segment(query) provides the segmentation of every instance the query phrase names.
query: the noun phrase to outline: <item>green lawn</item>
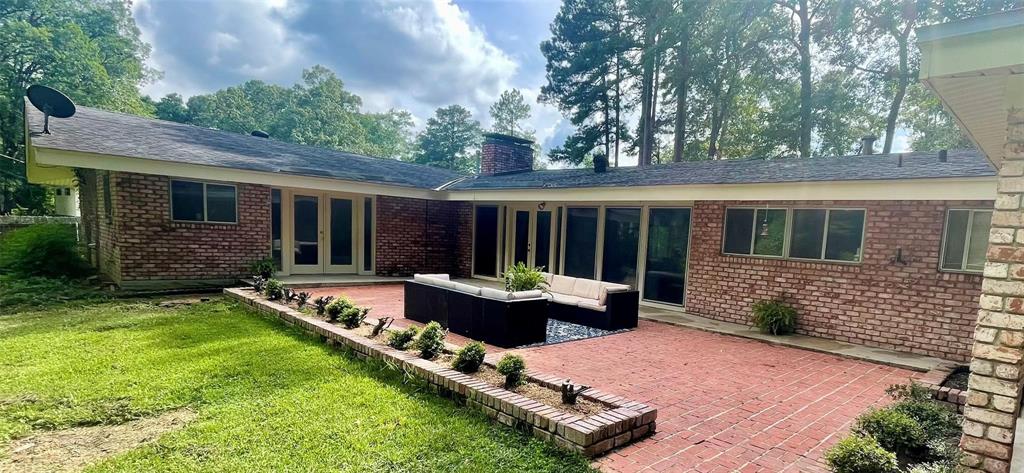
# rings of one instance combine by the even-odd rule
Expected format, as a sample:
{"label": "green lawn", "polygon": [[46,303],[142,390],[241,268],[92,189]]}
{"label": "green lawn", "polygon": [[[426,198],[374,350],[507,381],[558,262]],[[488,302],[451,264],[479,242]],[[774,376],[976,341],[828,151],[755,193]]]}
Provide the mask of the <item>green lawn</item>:
{"label": "green lawn", "polygon": [[340,470],[353,471],[589,471],[586,460],[488,421],[485,417],[425,391],[387,367],[354,359],[278,322],[220,298],[211,302],[166,309],[147,302],[101,302],[0,316],[0,452],[5,452],[11,439],[42,429],[61,429],[75,426],[117,423],[186,406],[195,410],[199,416],[182,430],[166,433],[158,441],[92,465],[91,471],[228,471],[279,470],[302,471]]}

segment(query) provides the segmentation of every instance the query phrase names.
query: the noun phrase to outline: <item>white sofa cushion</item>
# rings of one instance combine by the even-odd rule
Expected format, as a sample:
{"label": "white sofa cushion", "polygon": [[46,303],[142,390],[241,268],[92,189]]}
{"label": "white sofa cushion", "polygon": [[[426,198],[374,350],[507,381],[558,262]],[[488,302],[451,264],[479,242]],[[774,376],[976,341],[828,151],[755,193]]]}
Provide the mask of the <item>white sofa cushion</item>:
{"label": "white sofa cushion", "polygon": [[445,280],[450,280],[450,276],[447,274],[441,273],[437,273],[439,274],[416,274],[414,275],[414,279],[416,279],[416,277],[426,277]]}
{"label": "white sofa cushion", "polygon": [[458,282],[452,282],[453,287],[451,288],[457,291],[473,295],[480,295],[481,289],[480,287]]}
{"label": "white sofa cushion", "polygon": [[451,289],[453,288],[455,283],[447,279],[447,275],[442,275],[446,278],[434,277],[438,275],[426,275],[416,274],[414,277],[414,281],[425,284],[440,287]]}
{"label": "white sofa cushion", "polygon": [[609,283],[601,283],[601,289],[599,297],[599,303],[603,305],[607,304],[607,297],[608,293],[617,292],[624,292],[630,290],[630,286],[621,284]]}
{"label": "white sofa cushion", "polygon": [[596,301],[588,299],[581,299],[577,304],[578,307],[589,310],[604,312],[607,310],[607,306],[603,304],[600,304]]}
{"label": "white sofa cushion", "polygon": [[541,272],[541,274],[544,278],[544,283],[549,286],[551,285],[553,276],[555,276],[551,273],[545,272]]}
{"label": "white sofa cushion", "polygon": [[551,302],[567,305],[576,306],[580,301],[585,299],[576,296],[563,294],[559,293],[551,293]]}
{"label": "white sofa cushion", "polygon": [[575,282],[571,294],[578,297],[589,299],[597,301],[600,296],[602,287],[600,282],[588,279],[578,278]]}
{"label": "white sofa cushion", "polygon": [[503,290],[496,289],[484,287],[480,288],[480,296],[492,299],[503,300],[509,300],[509,293]]}
{"label": "white sofa cushion", "polygon": [[568,295],[572,294],[574,285],[576,281],[576,278],[559,275],[552,275],[552,280],[549,286],[549,290],[554,293],[558,293]]}
{"label": "white sofa cushion", "polygon": [[542,290],[531,290],[527,291],[519,291],[508,293],[508,298],[511,300],[515,300],[530,299],[541,298],[543,294]]}

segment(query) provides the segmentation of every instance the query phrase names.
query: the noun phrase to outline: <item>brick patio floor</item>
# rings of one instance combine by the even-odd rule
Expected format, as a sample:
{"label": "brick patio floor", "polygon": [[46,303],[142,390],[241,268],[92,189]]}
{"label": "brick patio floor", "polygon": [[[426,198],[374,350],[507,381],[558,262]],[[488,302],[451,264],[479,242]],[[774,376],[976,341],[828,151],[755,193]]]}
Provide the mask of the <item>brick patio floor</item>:
{"label": "brick patio floor", "polygon": [[[651,322],[642,321],[636,330],[623,334],[520,350],[531,369],[562,376],[659,408],[657,434],[598,459],[594,465],[608,472],[658,471],[741,472],[811,472],[827,470],[821,460],[822,453],[846,433],[853,419],[871,406],[888,401],[884,389],[892,384],[905,383],[918,373],[882,365]],[[373,316],[398,316],[402,314],[402,285],[371,286],[315,289],[316,294],[345,294],[359,305],[374,306]],[[452,337],[455,344],[465,338]]]}

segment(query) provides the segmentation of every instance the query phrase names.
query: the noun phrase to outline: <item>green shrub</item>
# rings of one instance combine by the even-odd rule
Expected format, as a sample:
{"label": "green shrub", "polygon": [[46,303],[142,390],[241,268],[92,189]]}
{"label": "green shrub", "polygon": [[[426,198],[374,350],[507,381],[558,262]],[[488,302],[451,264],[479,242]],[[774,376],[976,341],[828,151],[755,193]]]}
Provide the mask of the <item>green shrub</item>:
{"label": "green shrub", "polygon": [[920,426],[923,431],[925,438],[936,440],[959,438],[961,431],[960,418],[950,409],[930,400],[905,400],[893,404],[890,409],[900,412],[912,419]]}
{"label": "green shrub", "polygon": [[282,283],[278,280],[274,279],[270,279],[265,282],[264,293],[268,300],[281,300],[284,296],[284,287]]}
{"label": "green shrub", "polygon": [[361,326],[366,316],[370,309],[368,308],[350,307],[345,309],[344,309],[340,315],[340,320],[346,329],[354,329]]}
{"label": "green shrub", "polygon": [[351,300],[343,296],[339,296],[326,305],[325,310],[328,320],[332,322],[337,321],[342,314],[347,310],[355,307]]}
{"label": "green shrub", "polygon": [[908,415],[892,407],[870,410],[857,418],[854,427],[855,432],[873,437],[885,449],[898,455],[904,455],[923,450],[927,441],[924,430],[915,420]]}
{"label": "green shrub", "polygon": [[250,274],[260,276],[264,278],[269,279],[273,277],[276,271],[276,265],[273,259],[270,257],[252,261],[249,265]]}
{"label": "green shrub", "polygon": [[432,321],[426,325],[419,335],[414,346],[419,351],[422,358],[427,359],[432,359],[444,350],[444,341],[446,336],[446,332],[437,321]]}
{"label": "green shrub", "polygon": [[898,473],[900,470],[895,453],[884,450],[873,437],[854,434],[840,441],[826,452],[825,459],[827,464],[834,473]]}
{"label": "green shrub", "polygon": [[775,300],[762,300],[754,303],[752,320],[753,324],[764,332],[774,335],[785,335],[793,332],[796,324],[796,311],[782,302]]}
{"label": "green shrub", "polygon": [[467,344],[456,352],[456,356],[451,366],[458,371],[465,373],[473,373],[478,371],[484,360],[486,352],[484,345],[482,343],[474,341]]}
{"label": "green shrub", "polygon": [[499,362],[496,367],[499,374],[505,376],[505,382],[504,384],[506,389],[513,389],[526,383],[526,374],[525,376],[526,367],[525,362],[521,356],[512,354],[506,354]]}
{"label": "green shrub", "polygon": [[399,350],[403,350],[407,349],[419,333],[419,329],[413,325],[403,330],[391,332],[386,343],[391,347]]}
{"label": "green shrub", "polygon": [[955,455],[952,459],[923,463],[915,465],[906,472],[908,473],[962,473],[966,471],[960,464],[959,455]]}
{"label": "green shrub", "polygon": [[0,272],[23,276],[62,277],[77,278],[90,273],[90,267],[80,250],[74,228],[68,225],[54,224],[38,224],[10,231],[0,236]]}
{"label": "green shrub", "polygon": [[503,275],[505,283],[505,290],[510,292],[519,291],[526,291],[539,289],[545,281],[544,277],[541,273],[542,268],[530,267],[521,262],[517,262],[508,268]]}

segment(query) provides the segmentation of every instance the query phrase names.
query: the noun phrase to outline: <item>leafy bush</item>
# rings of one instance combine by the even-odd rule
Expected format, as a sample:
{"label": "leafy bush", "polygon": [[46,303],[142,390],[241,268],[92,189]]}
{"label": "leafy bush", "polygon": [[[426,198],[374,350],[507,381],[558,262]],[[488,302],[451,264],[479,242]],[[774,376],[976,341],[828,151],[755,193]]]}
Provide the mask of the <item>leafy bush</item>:
{"label": "leafy bush", "polygon": [[265,282],[264,293],[268,300],[281,300],[284,296],[284,287],[282,283],[278,280],[274,279],[270,279]]}
{"label": "leafy bush", "polygon": [[400,350],[406,350],[419,333],[419,329],[413,325],[400,331],[391,332],[387,341],[387,344],[391,347]]}
{"label": "leafy bush", "polygon": [[263,259],[252,261],[249,265],[249,269],[251,274],[262,276],[264,278],[269,279],[273,277],[276,271],[276,265],[273,259],[268,257]]}
{"label": "leafy bush", "polygon": [[298,308],[302,308],[307,305],[311,296],[310,292],[299,292],[296,297],[297,303]]}
{"label": "leafy bush", "polygon": [[254,275],[252,279],[252,287],[255,292],[259,293],[263,293],[265,289],[267,281],[267,278],[258,275]]}
{"label": "leafy bush", "polygon": [[486,352],[484,345],[482,343],[474,341],[467,344],[457,351],[452,367],[458,371],[465,373],[473,373],[478,371],[484,360]]}
{"label": "leafy bush", "polygon": [[332,296],[321,296],[314,299],[314,303],[316,310],[316,314],[320,316],[325,315],[326,311],[326,307],[333,301],[334,297]]}
{"label": "leafy bush", "polygon": [[89,274],[90,266],[81,253],[74,228],[68,225],[54,224],[38,224],[10,231],[0,237],[0,272],[23,276],[61,277],[76,278]]}
{"label": "leafy bush", "polygon": [[827,451],[825,455],[826,462],[832,471],[836,473],[896,473],[900,471],[896,455],[882,448],[874,438],[869,436],[852,435],[839,442]]}
{"label": "leafy bush", "polygon": [[340,315],[340,320],[346,329],[354,329],[361,326],[366,317],[366,316],[370,309],[368,308],[351,307],[342,311]]}
{"label": "leafy bush", "polygon": [[966,470],[960,465],[959,454],[955,455],[951,459],[919,464],[914,466],[907,471],[907,473],[962,473]]}
{"label": "leafy bush", "polygon": [[762,300],[754,303],[752,320],[753,324],[764,332],[774,335],[785,335],[793,332],[796,324],[796,311],[782,302],[775,300]]}
{"label": "leafy bush", "polygon": [[880,409],[874,409],[858,417],[854,427],[854,431],[863,435],[872,436],[885,449],[898,455],[905,455],[912,452],[923,450],[927,441],[924,430],[915,420],[906,414],[892,407]]}
{"label": "leafy bush", "polygon": [[530,267],[521,262],[517,262],[508,268],[503,275],[505,283],[505,290],[509,292],[534,290],[539,289],[545,281],[544,277],[541,273],[542,268]]}
{"label": "leafy bush", "polygon": [[432,321],[426,325],[419,335],[414,345],[415,348],[420,351],[421,357],[425,359],[432,359],[444,350],[444,341],[446,336],[446,332],[437,321]]}
{"label": "leafy bush", "polygon": [[348,309],[356,307],[347,297],[342,296],[334,299],[325,307],[328,320],[332,322],[337,321],[342,314]]}
{"label": "leafy bush", "polygon": [[496,367],[499,374],[505,376],[505,382],[504,384],[506,389],[513,389],[526,383],[526,378],[525,374],[526,368],[525,362],[521,356],[512,354],[506,354],[499,362]]}

